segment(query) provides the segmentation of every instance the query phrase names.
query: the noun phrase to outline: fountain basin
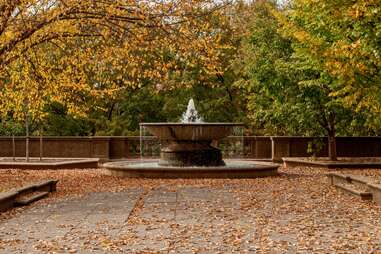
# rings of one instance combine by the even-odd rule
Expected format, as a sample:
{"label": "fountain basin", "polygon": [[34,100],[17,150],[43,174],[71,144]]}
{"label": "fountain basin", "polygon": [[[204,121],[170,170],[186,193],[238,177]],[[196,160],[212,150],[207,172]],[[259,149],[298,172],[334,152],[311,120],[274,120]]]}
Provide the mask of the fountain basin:
{"label": "fountain basin", "polygon": [[104,169],[105,168],[108,175],[132,178],[253,178],[271,176],[277,175],[279,165],[277,164],[265,162],[240,160],[225,160],[225,166],[193,166],[183,167],[163,166],[159,165],[158,161],[130,161],[126,161],[110,162],[103,164]]}
{"label": "fountain basin", "polygon": [[213,167],[226,165],[223,160],[221,151],[216,147],[212,146],[212,142],[226,137],[231,133],[233,128],[239,126],[244,126],[240,123],[192,123],[141,123],[140,126],[145,128],[152,134],[160,139],[162,146],[160,157],[159,165],[164,166],[180,167],[199,166],[209,166]]}
{"label": "fountain basin", "polygon": [[145,127],[153,135],[157,137],[161,140],[174,141],[205,141],[218,140],[227,137],[232,131],[233,127],[244,126],[242,123],[215,123],[208,122],[204,123],[140,123],[140,126]]}

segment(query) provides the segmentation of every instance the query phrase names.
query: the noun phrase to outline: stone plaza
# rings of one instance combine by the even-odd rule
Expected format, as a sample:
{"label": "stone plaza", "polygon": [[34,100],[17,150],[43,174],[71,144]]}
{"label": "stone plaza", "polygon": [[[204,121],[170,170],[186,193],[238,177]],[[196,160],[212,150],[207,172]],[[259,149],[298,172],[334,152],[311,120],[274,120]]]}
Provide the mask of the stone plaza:
{"label": "stone plaza", "polygon": [[[46,171],[47,176],[61,179],[57,187],[57,193],[50,198],[36,203],[29,207],[14,212],[0,222],[0,253],[378,253],[381,249],[381,207],[369,201],[362,201],[327,185],[326,170],[305,168],[289,169],[281,168],[279,176],[253,179],[201,179],[143,180],[121,179],[103,175],[101,170],[67,171]],[[97,184],[97,180],[103,180],[103,184]],[[77,190],[70,189],[77,184]],[[27,174],[24,170],[17,174]]]}

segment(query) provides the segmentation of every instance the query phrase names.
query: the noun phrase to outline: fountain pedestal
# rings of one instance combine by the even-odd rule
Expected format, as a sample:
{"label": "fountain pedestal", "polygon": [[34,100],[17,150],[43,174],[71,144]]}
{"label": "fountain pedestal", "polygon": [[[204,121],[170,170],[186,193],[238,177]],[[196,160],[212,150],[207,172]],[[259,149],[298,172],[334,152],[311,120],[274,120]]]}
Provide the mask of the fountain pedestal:
{"label": "fountain pedestal", "polygon": [[161,166],[177,166],[181,167],[192,166],[224,166],[225,164],[222,158],[222,154],[220,149],[216,148],[211,145],[211,141],[172,141],[161,150],[159,164]]}

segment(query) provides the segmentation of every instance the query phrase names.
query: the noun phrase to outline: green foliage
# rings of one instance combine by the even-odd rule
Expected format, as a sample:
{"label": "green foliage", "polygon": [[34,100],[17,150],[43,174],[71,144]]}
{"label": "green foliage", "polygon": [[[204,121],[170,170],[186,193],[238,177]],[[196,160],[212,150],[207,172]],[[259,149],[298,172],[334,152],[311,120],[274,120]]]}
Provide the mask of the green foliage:
{"label": "green foliage", "polygon": [[195,98],[197,109],[205,121],[237,121],[243,116],[237,105],[240,98],[232,91],[227,92],[225,88],[213,88],[206,86],[196,85],[187,89],[179,89],[159,91],[153,86],[148,85],[136,90],[126,90],[118,99],[106,103],[103,110],[94,111],[91,115],[92,121],[95,123],[96,135],[139,135],[139,123],[144,122],[178,122],[186,108],[190,98]]}
{"label": "green foliage", "polygon": [[282,32],[283,28],[274,14],[280,12],[274,4],[264,2],[260,2],[253,5],[249,36],[243,42],[239,59],[242,63],[237,64],[237,68],[244,67],[245,77],[235,83],[244,90],[248,103],[248,115],[253,120],[255,129],[262,130],[259,134],[282,135],[351,135],[355,134],[366,135],[374,131],[362,127],[368,116],[364,111],[357,111],[343,104],[340,98],[332,96],[335,81],[328,72],[316,63],[315,59],[304,53],[304,46],[297,40],[284,36]]}
{"label": "green foliage", "polygon": [[[45,111],[47,112],[45,121],[43,123],[43,135],[50,136],[86,136],[91,135],[92,131],[92,126],[88,119],[83,118],[73,117],[72,115],[68,114],[68,110],[62,104],[58,103],[52,103],[46,107]],[[38,124],[34,124],[34,128],[35,130],[33,134],[37,136],[39,128]]]}
{"label": "green foliage", "polygon": [[318,153],[323,149],[325,144],[322,138],[315,138],[313,141],[309,142],[308,143],[307,153],[308,153],[314,158],[316,158]]}
{"label": "green foliage", "polygon": [[25,134],[24,129],[24,127],[21,122],[18,122],[12,119],[2,119],[0,122],[0,136],[12,136],[12,135],[16,136],[20,136]]}
{"label": "green foliage", "polygon": [[164,102],[162,96],[156,95],[152,89],[153,88],[143,87],[137,90],[132,89],[128,89],[121,94],[117,100],[111,100],[104,106],[106,110],[95,111],[91,113],[91,120],[95,123],[96,135],[135,135],[139,134],[139,123],[144,122],[159,122],[165,120],[165,115],[162,110]]}
{"label": "green foliage", "polygon": [[[264,135],[300,135],[304,136],[343,135],[381,135],[381,129],[381,2],[376,0],[345,1],[341,0],[292,0],[289,5],[279,8],[274,0],[253,2],[237,1],[212,15],[193,17],[186,23],[173,27],[180,34],[173,33],[168,37],[163,29],[154,30],[136,25],[136,39],[123,33],[118,36],[109,36],[105,41],[98,38],[77,37],[40,45],[33,50],[34,54],[5,66],[7,70],[0,78],[0,110],[3,114],[0,123],[0,135],[24,135],[24,99],[30,99],[31,134],[37,135],[42,124],[44,135],[138,135],[140,122],[178,122],[186,108],[189,99],[194,98],[198,111],[205,121],[221,121],[244,122],[248,127],[245,134]],[[309,147],[312,153],[320,149],[320,145],[314,143]],[[150,43],[149,38],[154,39],[158,43]]]}
{"label": "green foliage", "polygon": [[377,0],[358,0],[354,1],[328,0],[317,1],[309,0],[293,0],[291,8],[284,12],[278,12],[277,16],[281,24],[281,30],[283,34],[294,41],[295,55],[309,60],[310,66],[314,66],[331,79],[327,85],[330,90],[329,96],[337,100],[337,103],[353,109],[357,112],[366,112],[370,117],[363,123],[367,129],[379,129],[379,125],[375,124],[374,118],[380,118],[381,108],[381,63],[380,59],[381,45],[381,2]]}

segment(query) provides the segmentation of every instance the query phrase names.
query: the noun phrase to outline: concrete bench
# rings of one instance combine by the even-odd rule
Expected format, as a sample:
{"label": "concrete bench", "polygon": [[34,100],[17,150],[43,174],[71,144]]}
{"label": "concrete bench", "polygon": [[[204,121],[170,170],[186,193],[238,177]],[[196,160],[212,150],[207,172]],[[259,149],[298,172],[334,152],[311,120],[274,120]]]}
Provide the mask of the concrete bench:
{"label": "concrete bench", "polygon": [[11,192],[0,193],[0,212],[11,208],[14,207],[14,201],[16,197],[18,194],[18,192],[14,191],[9,191]]}
{"label": "concrete bench", "polygon": [[348,174],[348,176],[340,173],[332,172],[327,174],[328,179],[330,184],[348,193],[355,195],[359,197],[363,200],[372,200],[377,203],[381,205],[381,184],[377,184],[373,182],[371,178],[362,176],[352,175]]}
{"label": "concrete bench", "polygon": [[4,211],[13,207],[27,205],[31,203],[47,196],[51,192],[56,191],[56,185],[59,180],[47,180],[49,181],[44,181],[33,184],[28,185],[12,190],[8,192],[0,193],[0,212]]}

